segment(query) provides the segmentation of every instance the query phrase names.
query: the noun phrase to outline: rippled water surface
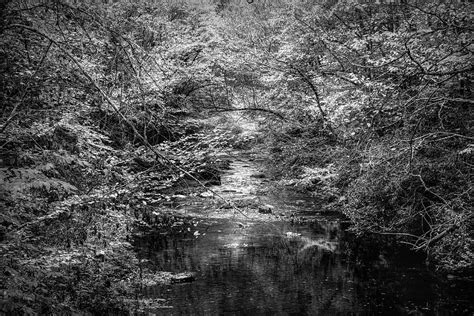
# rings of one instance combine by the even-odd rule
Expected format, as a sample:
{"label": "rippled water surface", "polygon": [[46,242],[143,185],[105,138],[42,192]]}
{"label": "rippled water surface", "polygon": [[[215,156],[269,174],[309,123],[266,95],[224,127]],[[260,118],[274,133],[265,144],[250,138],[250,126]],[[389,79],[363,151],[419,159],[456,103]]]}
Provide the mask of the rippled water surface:
{"label": "rippled water surface", "polygon": [[[161,315],[368,315],[374,314],[447,315],[472,315],[473,286],[471,282],[442,279],[429,272],[423,264],[422,258],[410,252],[398,250],[388,251],[369,243],[361,244],[346,232],[347,225],[338,217],[317,215],[304,224],[293,224],[288,221],[273,220],[269,222],[253,219],[212,216],[218,214],[208,210],[207,215],[196,219],[194,225],[184,226],[172,233],[151,233],[140,239],[137,245],[142,258],[149,260],[149,265],[158,271],[183,272],[195,272],[195,279],[191,282],[150,286],[142,290],[147,297],[164,299],[165,307],[148,309],[147,313]],[[258,196],[258,187],[264,185],[264,180],[251,177],[258,170],[255,164],[246,160],[234,162],[217,191],[230,199],[256,198],[266,203],[271,203],[278,208],[306,214],[317,211],[311,200],[289,194]],[[199,206],[200,212],[207,208],[205,200]],[[186,207],[192,213],[193,202]]]}

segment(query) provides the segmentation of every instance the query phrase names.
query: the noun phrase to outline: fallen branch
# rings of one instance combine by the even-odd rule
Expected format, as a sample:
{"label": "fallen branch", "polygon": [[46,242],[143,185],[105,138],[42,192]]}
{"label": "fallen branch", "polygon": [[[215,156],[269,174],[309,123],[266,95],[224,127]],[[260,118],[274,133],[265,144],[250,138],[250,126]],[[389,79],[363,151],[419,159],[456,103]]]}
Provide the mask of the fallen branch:
{"label": "fallen branch", "polygon": [[419,250],[425,248],[427,249],[428,248],[440,240],[446,235],[451,232],[459,226],[456,225],[451,225],[451,226],[442,232],[438,234],[432,238],[428,240],[427,240],[423,243],[415,248],[417,250]]}

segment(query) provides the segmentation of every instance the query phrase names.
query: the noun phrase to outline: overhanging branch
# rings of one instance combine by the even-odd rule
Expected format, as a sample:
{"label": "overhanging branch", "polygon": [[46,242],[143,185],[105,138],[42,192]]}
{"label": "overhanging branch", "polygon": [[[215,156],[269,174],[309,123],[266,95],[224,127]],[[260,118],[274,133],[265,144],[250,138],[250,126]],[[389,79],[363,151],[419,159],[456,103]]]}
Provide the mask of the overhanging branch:
{"label": "overhanging branch", "polygon": [[47,39],[69,58],[81,72],[91,83],[99,93],[103,96],[106,101],[127,125],[129,125],[133,132],[155,156],[160,164],[168,168],[171,166],[177,170],[185,174],[219,198],[231,205],[234,210],[240,213],[247,218],[249,217],[231,201],[229,201],[215,191],[205,186],[205,184],[194,176],[189,172],[177,165],[175,163],[155,149],[138,131],[133,123],[123,114],[115,103],[83,68],[74,56],[73,56],[55,40],[48,35],[32,27],[20,24],[13,24],[8,27],[11,28],[19,28],[24,29],[41,36]]}

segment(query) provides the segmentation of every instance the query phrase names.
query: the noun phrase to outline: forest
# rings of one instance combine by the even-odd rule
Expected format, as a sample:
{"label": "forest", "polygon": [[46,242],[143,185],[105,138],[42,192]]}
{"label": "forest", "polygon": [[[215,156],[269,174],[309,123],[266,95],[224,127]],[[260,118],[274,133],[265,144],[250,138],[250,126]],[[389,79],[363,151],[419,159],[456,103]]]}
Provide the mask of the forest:
{"label": "forest", "polygon": [[[340,214],[356,242],[374,238],[383,247],[404,247],[422,257],[429,272],[444,278],[474,280],[473,170],[474,163],[473,50],[473,5],[471,1],[244,0],[77,1],[55,0],[6,0],[0,2],[0,100],[0,252],[0,313],[7,315],[79,314],[109,315],[136,313],[145,267],[136,250],[136,240],[145,231],[159,228],[166,232],[195,220],[172,213],[174,200],[198,196],[229,204],[226,212],[246,215],[246,207],[213,191],[229,163],[220,154],[227,149],[259,153],[260,166],[274,190],[291,190],[318,202],[317,211]],[[250,135],[236,116],[257,126]],[[254,205],[264,214],[266,206]]]}

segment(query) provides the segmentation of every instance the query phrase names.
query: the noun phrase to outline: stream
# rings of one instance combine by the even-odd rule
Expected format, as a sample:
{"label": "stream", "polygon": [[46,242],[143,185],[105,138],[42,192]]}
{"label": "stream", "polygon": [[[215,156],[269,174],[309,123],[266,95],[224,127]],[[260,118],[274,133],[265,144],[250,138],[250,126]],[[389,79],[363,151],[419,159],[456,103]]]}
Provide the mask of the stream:
{"label": "stream", "polygon": [[[231,160],[230,168],[222,176],[221,185],[210,187],[214,192],[238,206],[240,210],[236,210],[208,191],[192,197],[177,196],[172,211],[192,219],[189,223],[178,223],[170,234],[157,231],[147,233],[136,241],[135,246],[141,258],[146,261],[151,269],[176,273],[192,273],[192,278],[183,282],[167,282],[145,286],[142,291],[144,297],[160,302],[159,306],[148,306],[143,309],[147,315],[405,315],[473,315],[473,283],[464,280],[440,278],[427,269],[421,256],[404,249],[388,250],[372,241],[359,242],[347,230],[349,224],[339,214],[318,213],[318,205],[310,196],[287,190],[265,191],[268,181],[259,169],[259,164],[248,155],[237,154],[237,157],[226,157]],[[260,205],[271,206],[271,214],[264,209],[259,211]]]}

